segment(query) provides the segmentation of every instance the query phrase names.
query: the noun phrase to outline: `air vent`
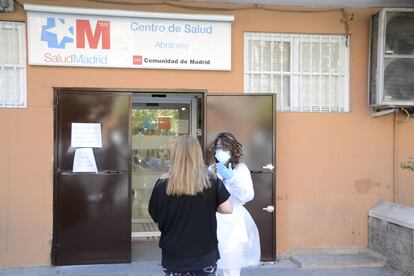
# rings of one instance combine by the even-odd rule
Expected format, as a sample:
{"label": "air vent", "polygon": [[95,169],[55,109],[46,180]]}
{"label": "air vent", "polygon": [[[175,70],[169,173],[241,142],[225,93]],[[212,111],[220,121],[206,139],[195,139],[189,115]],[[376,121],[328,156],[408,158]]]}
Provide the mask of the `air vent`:
{"label": "air vent", "polygon": [[387,107],[409,107],[414,106],[414,9],[384,9],[371,17],[370,64],[369,105],[375,109]]}
{"label": "air vent", "polygon": [[0,12],[13,12],[14,10],[14,1],[12,0],[0,0]]}

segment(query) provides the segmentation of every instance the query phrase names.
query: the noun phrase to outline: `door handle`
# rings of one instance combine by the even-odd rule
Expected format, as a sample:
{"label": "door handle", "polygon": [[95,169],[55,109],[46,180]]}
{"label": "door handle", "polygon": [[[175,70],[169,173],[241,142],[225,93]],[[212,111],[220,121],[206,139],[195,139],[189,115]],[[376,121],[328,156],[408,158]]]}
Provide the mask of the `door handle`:
{"label": "door handle", "polygon": [[136,200],[137,196],[137,191],[134,189],[132,189],[131,194],[133,198],[132,197],[132,201]]}
{"label": "door handle", "polygon": [[274,167],[270,162],[269,164],[268,164],[264,166],[263,167],[264,170],[273,171]]}
{"label": "door handle", "polygon": [[261,173],[264,171],[260,170],[251,170],[250,173]]}
{"label": "door handle", "polygon": [[274,206],[268,205],[267,207],[263,208],[263,210],[269,212],[269,213],[273,213],[275,209]]}

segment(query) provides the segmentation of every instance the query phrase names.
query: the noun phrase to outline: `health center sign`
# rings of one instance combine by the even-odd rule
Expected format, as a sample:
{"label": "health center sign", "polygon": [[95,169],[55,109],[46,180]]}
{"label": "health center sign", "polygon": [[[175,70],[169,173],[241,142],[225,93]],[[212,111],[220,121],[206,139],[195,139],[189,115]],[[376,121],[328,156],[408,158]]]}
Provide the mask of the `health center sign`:
{"label": "health center sign", "polygon": [[157,13],[150,13],[113,10],[98,10],[31,5],[25,5],[27,16],[29,53],[29,65],[58,66],[101,67],[136,68],[179,69],[190,70],[231,70],[231,24],[234,16]]}

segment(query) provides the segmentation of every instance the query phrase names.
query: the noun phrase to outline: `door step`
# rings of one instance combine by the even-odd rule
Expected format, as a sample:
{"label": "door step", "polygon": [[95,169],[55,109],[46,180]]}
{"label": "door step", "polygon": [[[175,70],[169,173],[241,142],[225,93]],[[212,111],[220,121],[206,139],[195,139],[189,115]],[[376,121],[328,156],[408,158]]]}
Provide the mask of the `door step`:
{"label": "door step", "polygon": [[307,269],[330,268],[349,268],[382,267],[386,265],[386,259],[382,256],[365,248],[353,249],[355,248],[330,248],[328,249],[314,249],[294,250],[289,258],[301,268]]}

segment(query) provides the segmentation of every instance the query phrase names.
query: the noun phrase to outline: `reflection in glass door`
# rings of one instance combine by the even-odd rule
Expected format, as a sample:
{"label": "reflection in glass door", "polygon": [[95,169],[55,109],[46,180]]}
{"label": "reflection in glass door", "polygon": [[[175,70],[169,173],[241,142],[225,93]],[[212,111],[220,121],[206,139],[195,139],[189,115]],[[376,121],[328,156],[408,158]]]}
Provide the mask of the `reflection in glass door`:
{"label": "reflection in glass door", "polygon": [[192,105],[191,99],[186,102],[170,102],[154,101],[134,102],[132,110],[132,188],[133,192],[132,209],[132,237],[152,237],[160,235],[157,226],[152,220],[148,212],[148,205],[152,190],[156,181],[160,176],[168,171],[170,166],[170,148],[180,135],[184,135],[193,134],[192,119]]}

